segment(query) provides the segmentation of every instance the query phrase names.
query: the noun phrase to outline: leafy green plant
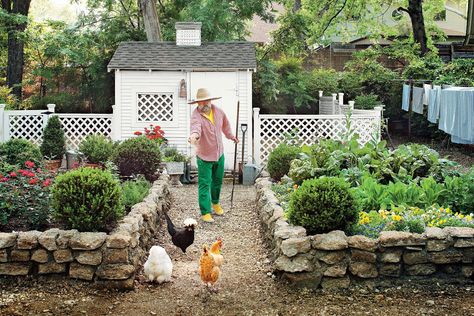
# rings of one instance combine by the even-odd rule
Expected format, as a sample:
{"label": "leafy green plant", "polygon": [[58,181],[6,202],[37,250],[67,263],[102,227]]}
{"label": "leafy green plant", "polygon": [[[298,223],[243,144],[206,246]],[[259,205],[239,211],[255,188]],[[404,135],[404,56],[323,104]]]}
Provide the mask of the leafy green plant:
{"label": "leafy green plant", "polygon": [[12,165],[19,165],[23,166],[26,161],[31,161],[37,166],[41,166],[41,164],[43,157],[38,146],[25,139],[12,139],[8,141],[0,144],[0,156],[4,156],[4,161]]}
{"label": "leafy green plant", "polygon": [[378,96],[372,93],[370,94],[364,94],[360,95],[355,98],[355,103],[354,107],[357,109],[372,109],[376,106],[379,106],[381,103]]}
{"label": "leafy green plant", "polygon": [[79,151],[84,154],[88,162],[97,164],[102,163],[102,164],[109,160],[113,153],[114,147],[113,142],[108,138],[102,135],[89,135],[79,144]]}
{"label": "leafy green plant", "polygon": [[117,146],[112,159],[119,169],[121,176],[129,177],[129,176],[142,174],[150,181],[154,180],[154,176],[158,169],[161,161],[161,156],[159,144],[155,141],[149,139],[145,136],[138,136],[138,137],[125,140]]}
{"label": "leafy green plant", "polygon": [[49,174],[43,172],[35,166],[34,162],[26,161],[23,169],[18,169],[5,174],[0,174],[0,227],[8,224],[10,229],[27,230],[35,229],[36,230],[41,230],[49,223],[50,217],[50,185],[52,181]]}
{"label": "leafy green plant", "polygon": [[310,76],[309,89],[315,94],[314,97],[316,97],[319,91],[323,91],[323,96],[330,96],[334,93],[339,93],[338,86],[339,75],[335,70],[331,69],[315,69],[311,72]]}
{"label": "leafy green plant", "polygon": [[129,212],[132,206],[142,201],[147,195],[151,185],[146,179],[142,177],[138,177],[137,179],[133,180],[125,181],[122,185],[122,201],[124,206],[127,213]]}
{"label": "leafy green plant", "polygon": [[294,146],[290,146],[283,142],[282,142],[271,152],[269,156],[267,165],[267,169],[270,175],[275,181],[279,181],[284,175],[288,174],[290,168],[290,164],[293,159],[295,159],[300,151],[298,147]]}
{"label": "leafy green plant", "polygon": [[163,147],[162,150],[162,158],[163,162],[186,162],[189,160],[187,156],[181,153],[177,148],[173,147]]}
{"label": "leafy green plant", "polygon": [[65,152],[65,140],[64,131],[62,127],[58,116],[53,116],[49,118],[45,128],[43,132],[43,141],[40,148],[43,156],[47,159],[52,160],[56,159],[61,160]]}
{"label": "leafy green plant", "polygon": [[338,229],[345,230],[357,219],[356,202],[353,196],[349,190],[349,186],[343,179],[331,177],[322,177],[318,179],[305,180],[301,186],[291,195],[287,215],[289,221],[293,224],[305,227],[310,234],[323,233]]}
{"label": "leafy green plant", "polygon": [[106,231],[110,229],[110,225],[119,219],[123,216],[123,206],[121,200],[121,188],[118,180],[114,179],[111,173],[97,168],[88,168],[86,167],[73,170],[58,176],[52,189],[52,200],[53,214],[54,218],[65,225],[69,229],[77,229],[80,231]]}

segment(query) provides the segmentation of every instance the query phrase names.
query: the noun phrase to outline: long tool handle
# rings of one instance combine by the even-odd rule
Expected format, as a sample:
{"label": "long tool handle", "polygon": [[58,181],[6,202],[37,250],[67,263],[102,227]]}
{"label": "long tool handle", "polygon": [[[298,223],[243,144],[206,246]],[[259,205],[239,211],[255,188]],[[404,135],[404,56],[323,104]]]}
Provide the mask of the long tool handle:
{"label": "long tool handle", "polygon": [[[231,210],[233,207],[233,197],[234,193],[236,168],[237,158],[237,143],[235,143],[234,154],[233,176],[233,180],[231,196]],[[240,101],[238,101],[237,104],[237,112],[236,127],[236,131],[235,136],[237,139],[238,135],[239,117],[239,115]]]}

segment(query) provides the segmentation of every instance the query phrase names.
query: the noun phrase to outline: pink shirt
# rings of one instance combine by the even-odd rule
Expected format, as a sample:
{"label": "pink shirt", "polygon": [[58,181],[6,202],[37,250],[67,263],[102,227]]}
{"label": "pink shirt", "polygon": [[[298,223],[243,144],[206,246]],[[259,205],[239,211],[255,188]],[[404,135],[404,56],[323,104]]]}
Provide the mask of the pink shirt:
{"label": "pink shirt", "polygon": [[226,137],[228,139],[232,139],[233,135],[231,131],[231,127],[226,115],[222,110],[211,104],[214,120],[214,124],[200,113],[197,107],[193,112],[191,118],[191,134],[194,133],[198,134],[199,140],[196,149],[197,156],[205,161],[218,161],[224,150],[222,139],[222,132]]}

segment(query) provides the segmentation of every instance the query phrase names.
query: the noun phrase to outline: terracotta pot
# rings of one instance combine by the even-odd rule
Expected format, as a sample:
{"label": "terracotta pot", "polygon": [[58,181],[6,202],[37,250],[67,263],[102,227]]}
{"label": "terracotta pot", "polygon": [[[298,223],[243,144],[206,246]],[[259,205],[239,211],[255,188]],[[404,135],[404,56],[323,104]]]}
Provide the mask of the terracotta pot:
{"label": "terracotta pot", "polygon": [[44,160],[43,164],[44,164],[45,169],[46,169],[52,172],[57,172],[61,165],[62,160]]}

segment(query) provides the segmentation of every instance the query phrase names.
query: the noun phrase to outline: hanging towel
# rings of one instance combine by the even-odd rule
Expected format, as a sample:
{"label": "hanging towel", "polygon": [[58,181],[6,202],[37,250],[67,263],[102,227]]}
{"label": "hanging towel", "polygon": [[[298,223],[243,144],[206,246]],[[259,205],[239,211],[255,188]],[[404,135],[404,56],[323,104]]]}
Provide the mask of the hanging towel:
{"label": "hanging towel", "polygon": [[423,114],[423,100],[424,88],[414,87],[413,88],[412,110],[416,113]]}
{"label": "hanging towel", "polygon": [[402,110],[407,111],[409,111],[410,90],[410,86],[405,84],[403,85],[402,98]]}
{"label": "hanging towel", "polygon": [[429,92],[431,89],[431,84],[423,84],[424,93],[423,98],[423,103],[424,105],[428,105],[429,103]]}
{"label": "hanging towel", "polygon": [[474,88],[454,87],[441,90],[441,98],[439,116],[439,128],[452,136],[451,138],[454,143],[469,144],[474,144]]}
{"label": "hanging towel", "polygon": [[441,86],[436,85],[432,88],[434,89],[429,90],[428,114],[428,120],[432,123],[437,123],[437,121],[439,117],[439,106],[441,99]]}

